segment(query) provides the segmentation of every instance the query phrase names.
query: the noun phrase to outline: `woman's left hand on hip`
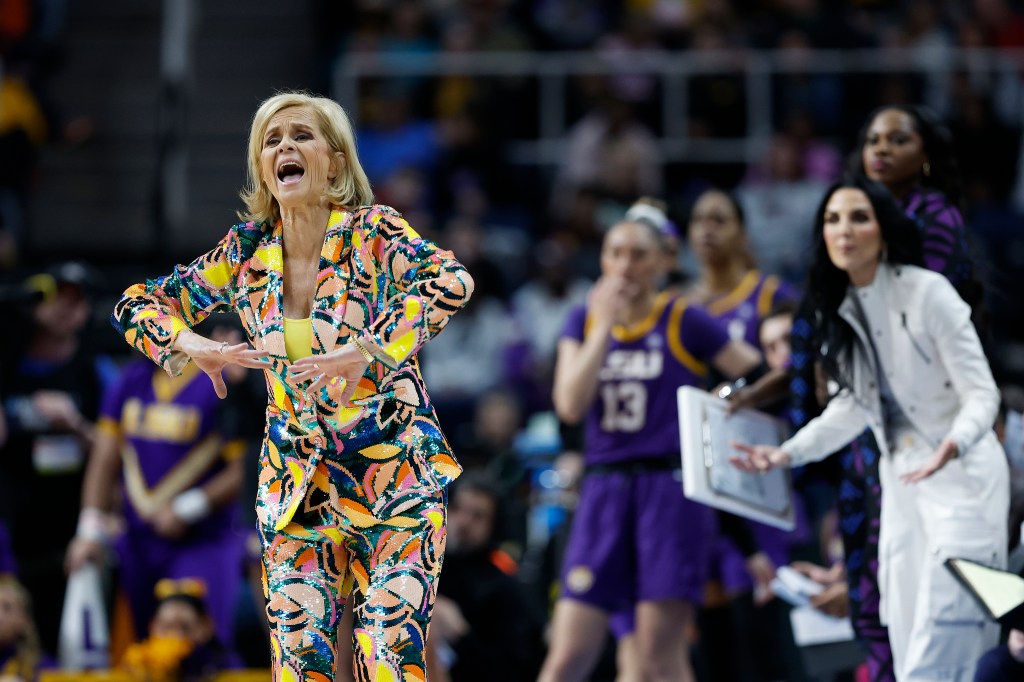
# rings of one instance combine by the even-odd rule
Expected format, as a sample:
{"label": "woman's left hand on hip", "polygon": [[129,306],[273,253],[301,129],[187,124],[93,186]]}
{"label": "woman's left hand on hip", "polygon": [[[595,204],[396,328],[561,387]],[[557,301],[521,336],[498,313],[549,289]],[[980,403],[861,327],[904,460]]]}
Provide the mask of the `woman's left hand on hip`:
{"label": "woman's left hand on hip", "polygon": [[340,404],[347,405],[351,399],[360,380],[369,364],[353,344],[346,344],[328,353],[308,356],[292,363],[290,372],[298,382],[311,382],[305,390],[306,395],[313,395],[322,388],[339,381],[344,382],[340,397]]}
{"label": "woman's left hand on hip", "polygon": [[902,482],[909,484],[916,483],[929,477],[944,467],[950,460],[955,459],[958,455],[958,445],[950,438],[946,438],[939,445],[934,452],[926,465],[914,471],[900,475]]}

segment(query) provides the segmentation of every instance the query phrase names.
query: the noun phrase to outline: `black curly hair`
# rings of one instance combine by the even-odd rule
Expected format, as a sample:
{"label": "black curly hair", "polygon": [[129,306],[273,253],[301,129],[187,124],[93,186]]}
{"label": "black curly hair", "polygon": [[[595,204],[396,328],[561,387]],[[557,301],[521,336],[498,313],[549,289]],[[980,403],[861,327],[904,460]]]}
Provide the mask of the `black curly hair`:
{"label": "black curly hair", "polygon": [[868,116],[857,137],[857,143],[848,160],[847,169],[850,174],[861,176],[866,176],[863,164],[863,150],[871,124],[881,112],[893,110],[902,112],[911,118],[916,132],[921,136],[924,154],[927,156],[930,170],[928,175],[921,174],[918,181],[922,186],[932,188],[942,192],[951,203],[962,210],[963,194],[962,176],[955,154],[952,132],[930,108],[921,105],[905,104],[891,104],[878,107]]}

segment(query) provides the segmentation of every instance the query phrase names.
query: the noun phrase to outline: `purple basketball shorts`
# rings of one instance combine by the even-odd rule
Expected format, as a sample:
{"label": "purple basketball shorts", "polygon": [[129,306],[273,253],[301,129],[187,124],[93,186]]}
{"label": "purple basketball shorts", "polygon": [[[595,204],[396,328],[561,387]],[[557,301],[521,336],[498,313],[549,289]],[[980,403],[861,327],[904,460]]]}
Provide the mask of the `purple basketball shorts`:
{"label": "purple basketball shorts", "polygon": [[639,473],[613,472],[588,474],[583,483],[562,568],[562,596],[580,601],[609,612],[631,609],[636,602],[678,599],[699,604],[708,575],[711,548],[715,537],[715,521],[711,509],[684,497],[679,471],[666,470]]}

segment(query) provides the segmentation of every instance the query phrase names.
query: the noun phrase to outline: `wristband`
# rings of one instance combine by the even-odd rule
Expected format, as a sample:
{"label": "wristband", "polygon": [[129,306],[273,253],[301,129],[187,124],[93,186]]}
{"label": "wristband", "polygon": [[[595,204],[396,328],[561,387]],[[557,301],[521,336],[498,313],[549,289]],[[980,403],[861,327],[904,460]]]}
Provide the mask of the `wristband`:
{"label": "wristband", "polygon": [[171,503],[171,510],[180,520],[187,524],[191,524],[206,517],[211,512],[211,505],[207,495],[201,488],[192,488],[176,496]]}
{"label": "wristband", "polygon": [[368,364],[372,364],[375,358],[359,339],[354,337],[351,342],[367,362]]}
{"label": "wristband", "polygon": [[106,514],[98,508],[92,507],[86,507],[81,510],[76,530],[76,537],[105,544],[108,538]]}

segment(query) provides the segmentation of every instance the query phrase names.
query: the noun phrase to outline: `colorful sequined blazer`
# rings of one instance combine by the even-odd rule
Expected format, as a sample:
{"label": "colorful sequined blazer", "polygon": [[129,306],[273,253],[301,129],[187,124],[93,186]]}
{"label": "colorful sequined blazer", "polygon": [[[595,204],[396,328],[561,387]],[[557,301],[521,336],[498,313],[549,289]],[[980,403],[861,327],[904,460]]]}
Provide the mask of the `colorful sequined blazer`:
{"label": "colorful sequined blazer", "polygon": [[367,505],[348,511],[352,514],[386,514],[388,504],[406,492],[435,491],[457,477],[461,470],[437,422],[418,367],[416,352],[469,300],[474,282],[453,254],[420,237],[393,208],[379,205],[332,211],[327,228],[312,307],[313,354],[328,353],[356,335],[377,359],[369,365],[349,405],[339,404],[340,381],[309,397],[292,377],[284,343],[282,289],[283,274],[282,227],[250,223],[235,225],[212,251],[163,277],[130,287],[115,307],[112,321],[128,342],[175,376],[188,362],[187,356],[171,348],[178,333],[216,312],[238,312],[253,347],[269,352],[272,364],[265,372],[268,389],[267,425],[262,450],[257,515],[262,525],[282,530],[291,520],[312,485],[328,490],[316,465],[326,457],[341,461],[361,457],[362,480],[354,481]]}

